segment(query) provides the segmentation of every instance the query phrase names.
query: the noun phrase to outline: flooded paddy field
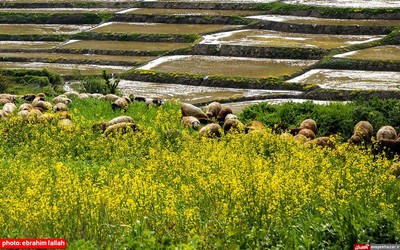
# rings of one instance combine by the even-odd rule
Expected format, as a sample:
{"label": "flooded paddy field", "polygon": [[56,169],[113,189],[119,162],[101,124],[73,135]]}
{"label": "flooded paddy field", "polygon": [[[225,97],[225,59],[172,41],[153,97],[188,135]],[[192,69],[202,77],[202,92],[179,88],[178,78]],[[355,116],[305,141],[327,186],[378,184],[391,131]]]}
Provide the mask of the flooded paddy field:
{"label": "flooded paddy field", "polygon": [[400,8],[400,1],[396,0],[367,0],[369,1],[363,0],[308,0],[284,0],[281,2],[291,4],[301,4],[319,6],[349,8]]}
{"label": "flooded paddy field", "polygon": [[400,72],[380,71],[343,70],[320,69],[313,69],[304,74],[287,81],[290,83],[300,83],[304,84],[317,85],[322,88],[326,89],[343,90],[373,90],[396,91],[400,91]]}
{"label": "flooded paddy field", "polygon": [[49,63],[41,63],[33,62],[35,63],[21,62],[0,62],[0,68],[5,69],[46,69],[51,72],[58,73],[62,75],[72,76],[77,74],[78,72],[82,75],[100,75],[104,69],[109,73],[119,74],[125,72],[132,67],[116,66],[100,65],[78,64],[71,64]]}
{"label": "flooded paddy field", "polygon": [[0,34],[17,35],[44,35],[69,34],[73,34],[81,32],[89,29],[93,27],[93,25],[73,25],[51,24],[0,24]]}
{"label": "flooded paddy field", "polygon": [[137,69],[155,70],[159,72],[176,73],[187,73],[198,74],[207,76],[212,75],[216,75],[228,77],[247,77],[254,78],[277,77],[286,75],[290,75],[299,71],[316,63],[318,61],[312,60],[299,60],[277,59],[255,58],[233,57],[211,56],[190,55],[188,56],[169,56],[160,58],[150,62],[146,65]]}
{"label": "flooded paddy field", "polygon": [[153,8],[131,8],[133,9],[128,9],[117,12],[117,14],[134,14],[157,15],[191,15],[196,16],[201,15],[224,16],[245,16],[261,14],[263,11],[241,10],[229,10],[207,9],[167,9],[159,8],[161,9]]}
{"label": "flooded paddy field", "polygon": [[355,35],[340,35],[318,34],[295,33],[274,31],[272,30],[246,29],[236,31],[224,32],[203,36],[203,40],[199,43],[204,44],[216,44],[237,45],[248,46],[271,47],[288,47],[311,48],[318,48],[329,49],[349,46],[350,45],[368,42],[383,38],[385,36]]}
{"label": "flooded paddy field", "polygon": [[387,45],[385,46],[379,46],[365,49],[361,50],[353,51],[341,54],[336,55],[333,57],[342,58],[352,59],[369,60],[393,60],[400,61],[400,46],[398,45]]}
{"label": "flooded paddy field", "polygon": [[63,13],[67,13],[71,14],[80,13],[114,13],[119,11],[122,9],[110,8],[30,8],[32,9],[26,8],[0,8],[0,13],[6,12],[11,13]]}
{"label": "flooded paddy field", "polygon": [[91,30],[92,32],[105,33],[113,33],[136,34],[200,34],[233,29],[243,27],[238,25],[231,25],[197,24],[177,24],[155,23],[135,23],[113,22],[108,22],[110,23],[105,23]]}
{"label": "flooded paddy field", "polygon": [[214,87],[198,86],[175,84],[158,83],[150,82],[135,81],[121,80],[118,86],[122,93],[128,95],[133,94],[134,96],[153,97],[158,97],[169,100],[174,99],[182,102],[193,103],[203,103],[210,102],[214,100],[218,100],[229,99],[266,97],[270,95],[278,96],[281,95],[290,95],[295,96],[302,93],[298,91],[278,91],[268,90],[250,89],[228,88]]}
{"label": "flooded paddy field", "polygon": [[157,42],[147,42],[125,41],[108,41],[86,40],[72,40],[59,47],[65,49],[74,49],[81,50],[86,49],[107,50],[130,51],[167,51],[177,49],[185,48],[191,46],[191,43]]}
{"label": "flooded paddy field", "polygon": [[87,54],[76,54],[54,53],[0,53],[0,57],[7,58],[23,58],[31,60],[29,61],[39,60],[58,61],[56,60],[85,61],[107,61],[114,62],[116,64],[123,62],[130,63],[133,65],[144,63],[154,59],[154,57],[140,56],[131,56],[109,55]]}
{"label": "flooded paddy field", "polygon": [[56,47],[61,44],[58,42],[36,41],[0,41],[0,50],[25,50],[46,49],[51,49]]}
{"label": "flooded paddy field", "polygon": [[274,15],[259,15],[257,16],[252,16],[246,17],[253,19],[266,21],[281,22],[296,24],[324,25],[341,26],[396,26],[400,25],[400,20],[392,20],[370,19],[342,19],[322,18],[310,17],[296,16]]}

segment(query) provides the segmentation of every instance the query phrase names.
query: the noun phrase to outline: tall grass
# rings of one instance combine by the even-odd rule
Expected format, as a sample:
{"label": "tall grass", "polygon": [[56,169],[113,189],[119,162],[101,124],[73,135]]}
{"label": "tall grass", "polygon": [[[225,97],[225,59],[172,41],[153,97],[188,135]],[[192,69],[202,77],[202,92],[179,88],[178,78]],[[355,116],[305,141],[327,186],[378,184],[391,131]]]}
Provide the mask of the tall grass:
{"label": "tall grass", "polygon": [[179,106],[171,101],[160,107],[148,107],[141,103],[132,103],[125,114],[133,117],[140,128],[140,132],[105,137],[91,131],[91,125],[102,120],[108,120],[123,113],[112,110],[108,103],[97,100],[73,100],[70,109],[75,126],[71,128],[62,128],[51,122],[45,124],[27,123],[15,117],[0,123],[0,238],[17,237],[33,238],[44,237],[66,237],[69,249],[158,249],[162,248],[209,249],[265,248],[282,249],[351,249],[352,244],[360,242],[399,243],[399,181],[387,171],[392,162],[385,159],[374,161],[369,153],[343,143],[332,149],[316,148],[275,134],[268,130],[258,134],[229,134],[219,139],[198,139],[198,133],[181,127]]}

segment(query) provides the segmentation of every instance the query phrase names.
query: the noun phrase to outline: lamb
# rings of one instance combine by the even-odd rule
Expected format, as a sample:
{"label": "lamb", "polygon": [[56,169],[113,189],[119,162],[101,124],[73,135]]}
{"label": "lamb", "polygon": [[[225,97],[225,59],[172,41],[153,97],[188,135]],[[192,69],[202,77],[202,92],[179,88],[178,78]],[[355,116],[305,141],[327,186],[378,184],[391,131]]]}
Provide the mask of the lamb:
{"label": "lamb", "polygon": [[200,129],[199,134],[199,138],[215,138],[215,137],[219,138],[221,135],[221,130],[222,130],[220,125],[213,123],[211,123],[204,126],[204,127]]}
{"label": "lamb", "polygon": [[119,116],[114,118],[108,122],[100,122],[93,125],[92,128],[93,131],[99,131],[104,132],[108,126],[109,126],[124,122],[129,123],[135,123],[133,119],[129,116]]}
{"label": "lamb", "polygon": [[348,141],[350,143],[358,144],[365,143],[365,147],[367,147],[367,144],[371,143],[371,139],[373,134],[373,126],[367,121],[359,121],[355,126],[353,131],[353,135],[351,137]]}
{"label": "lamb", "polygon": [[124,111],[126,111],[128,108],[130,101],[130,99],[128,98],[123,98],[121,97],[117,99],[112,103],[112,108],[113,110],[120,109]]}
{"label": "lamb", "polygon": [[379,141],[383,139],[396,139],[397,137],[397,133],[395,129],[391,126],[384,126],[380,128],[377,133],[376,138]]}
{"label": "lamb", "polygon": [[218,102],[212,102],[206,106],[206,114],[211,120],[211,118],[215,118],[216,119],[218,115],[222,108],[221,104]]}
{"label": "lamb", "polygon": [[135,123],[127,122],[122,122],[120,123],[114,124],[107,127],[105,131],[103,132],[103,136],[107,136],[111,134],[120,133],[124,134],[130,131],[134,131],[132,132],[138,131],[138,128]]}
{"label": "lamb", "polygon": [[199,130],[200,126],[200,122],[196,117],[192,116],[186,116],[182,118],[182,125],[185,127],[190,127],[195,130]]}
{"label": "lamb", "polygon": [[181,107],[181,110],[182,116],[193,116],[197,118],[202,124],[207,124],[211,122],[208,117],[200,108],[188,103],[183,103]]}

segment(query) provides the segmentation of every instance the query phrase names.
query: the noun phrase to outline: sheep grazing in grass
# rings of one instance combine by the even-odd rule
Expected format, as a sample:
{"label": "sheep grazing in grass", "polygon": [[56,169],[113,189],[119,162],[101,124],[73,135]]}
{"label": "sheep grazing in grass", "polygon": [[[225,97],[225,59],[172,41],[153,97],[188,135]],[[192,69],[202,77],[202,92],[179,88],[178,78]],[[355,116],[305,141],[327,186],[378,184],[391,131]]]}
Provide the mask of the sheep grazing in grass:
{"label": "sheep grazing in grass", "polygon": [[91,98],[91,94],[89,93],[81,93],[78,95],[78,99],[87,99]]}
{"label": "sheep grazing in grass", "polygon": [[0,101],[0,105],[4,105],[8,103],[13,103],[8,99],[1,98]]}
{"label": "sheep grazing in grass", "polygon": [[373,145],[372,146],[372,152],[374,156],[374,160],[375,160],[377,155],[384,153],[385,156],[389,159],[393,159],[395,155],[400,153],[400,140],[394,139],[382,139],[378,141],[375,141]]}
{"label": "sheep grazing in grass", "polygon": [[101,97],[98,98],[101,100],[103,100],[113,102],[117,100],[117,99],[121,97],[118,96],[113,94],[109,94],[105,95]]}
{"label": "sheep grazing in grass", "polygon": [[218,115],[217,116],[217,121],[221,123],[223,123],[224,122],[227,115],[229,114],[233,114],[232,109],[228,107],[223,106],[220,111]]}
{"label": "sheep grazing in grass", "polygon": [[301,122],[300,127],[302,129],[309,129],[313,131],[315,135],[317,132],[317,122],[316,124],[315,120],[311,119],[305,119],[305,120]]}
{"label": "sheep grazing in grass", "polygon": [[250,122],[246,124],[245,128],[245,132],[248,133],[252,132],[253,131],[260,131],[260,130],[262,131],[266,129],[264,125],[261,122],[257,121],[250,121]]}
{"label": "sheep grazing in grass", "polygon": [[0,99],[6,99],[10,101],[11,102],[15,102],[15,98],[14,95],[8,94],[0,94]]}
{"label": "sheep grazing in grass", "polygon": [[14,113],[17,109],[17,106],[13,103],[6,103],[5,105],[4,103],[3,109],[6,113],[10,114]]}
{"label": "sheep grazing in grass", "polygon": [[371,139],[373,135],[373,126],[367,121],[359,121],[355,126],[353,131],[353,135],[351,137],[348,141],[350,143],[357,144],[359,145],[363,143],[365,144],[365,147],[367,147],[367,144],[371,143]]}
{"label": "sheep grazing in grass", "polygon": [[189,127],[195,130],[199,130],[200,126],[200,122],[196,117],[192,116],[186,116],[182,118],[182,125],[185,127]]}
{"label": "sheep grazing in grass", "polygon": [[225,118],[225,122],[226,121],[230,119],[234,120],[238,120],[239,119],[236,115],[232,114],[228,114]]}
{"label": "sheep grazing in grass", "polygon": [[69,98],[77,98],[79,95],[79,93],[75,91],[68,91],[63,94],[65,95]]}
{"label": "sheep grazing in grass", "polygon": [[99,131],[104,132],[108,126],[109,126],[124,122],[127,123],[135,123],[132,117],[128,116],[119,116],[112,119],[108,122],[99,122],[93,125],[92,128],[93,131]]}
{"label": "sheep grazing in grass", "polygon": [[51,103],[53,104],[62,103],[67,105],[71,103],[73,101],[66,96],[64,95],[60,95],[52,99]]}
{"label": "sheep grazing in grass", "polygon": [[36,95],[34,94],[27,94],[22,97],[25,102],[29,102],[29,103],[33,101],[36,97]]}
{"label": "sheep grazing in grass", "polygon": [[316,138],[315,134],[313,130],[306,128],[301,129],[298,133],[300,135],[304,135],[306,138],[311,139],[311,140]]}
{"label": "sheep grazing in grass", "polygon": [[240,121],[236,119],[227,119],[223,125],[223,127],[222,127],[225,133],[226,134],[233,131],[236,132],[245,132],[245,125]]}
{"label": "sheep grazing in grass", "polygon": [[201,128],[199,132],[199,138],[217,138],[221,137],[221,131],[222,129],[220,125],[214,123],[210,123]]}
{"label": "sheep grazing in grass", "polygon": [[164,101],[160,98],[146,98],[145,101],[146,105],[149,106],[159,106],[163,105]]}
{"label": "sheep grazing in grass", "polygon": [[119,110],[117,109],[121,110],[126,111],[128,108],[130,101],[130,99],[129,98],[125,98],[121,97],[117,99],[112,103],[112,109],[115,110]]}
{"label": "sheep grazing in grass", "polygon": [[53,111],[55,112],[64,111],[68,111],[68,108],[66,104],[61,102],[57,103],[53,106]]}
{"label": "sheep grazing in grass", "polygon": [[378,131],[376,135],[376,138],[378,141],[384,139],[397,139],[397,133],[395,129],[391,126],[382,126]]}
{"label": "sheep grazing in grass", "polygon": [[57,123],[58,127],[59,127],[63,129],[70,129],[74,127],[74,123],[69,119],[61,119],[58,121],[58,125]]}
{"label": "sheep grazing in grass", "polygon": [[8,115],[8,113],[6,111],[2,110],[0,110],[0,119],[5,120],[6,120],[6,119]]}
{"label": "sheep grazing in grass", "polygon": [[39,108],[43,111],[51,110],[53,107],[51,103],[46,101],[38,100],[40,101],[35,101],[32,103],[33,107],[38,108]]}
{"label": "sheep grazing in grass", "polygon": [[222,108],[221,104],[218,102],[212,102],[206,106],[206,114],[211,120],[211,118],[215,118],[216,119],[218,115]]}
{"label": "sheep grazing in grass", "polygon": [[111,134],[119,133],[124,134],[131,131],[132,132],[138,131],[139,130],[136,124],[135,123],[127,122],[122,122],[120,123],[114,124],[107,127],[105,131],[103,132],[103,136],[107,136]]}
{"label": "sheep grazing in grass", "polygon": [[335,148],[336,143],[335,142],[335,137],[333,136],[325,136],[321,137],[318,137],[308,142],[312,145],[314,145],[324,147]]}
{"label": "sheep grazing in grass", "polygon": [[32,109],[33,108],[32,104],[28,103],[24,103],[19,106],[19,111],[24,110],[28,110],[28,111]]}
{"label": "sheep grazing in grass", "polygon": [[198,107],[195,106],[191,104],[185,103],[183,103],[181,107],[181,110],[182,116],[193,116],[197,118],[202,124],[207,124],[211,122],[207,115]]}

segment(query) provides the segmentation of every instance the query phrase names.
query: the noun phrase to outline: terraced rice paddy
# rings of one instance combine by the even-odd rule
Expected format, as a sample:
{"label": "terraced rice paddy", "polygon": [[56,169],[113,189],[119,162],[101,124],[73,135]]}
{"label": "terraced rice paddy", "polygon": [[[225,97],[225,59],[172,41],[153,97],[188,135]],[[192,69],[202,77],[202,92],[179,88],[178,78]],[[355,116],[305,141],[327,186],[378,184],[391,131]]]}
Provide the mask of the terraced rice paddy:
{"label": "terraced rice paddy", "polygon": [[306,48],[308,47],[330,49],[349,46],[350,45],[368,42],[380,39],[385,36],[354,35],[341,35],[319,34],[312,34],[296,33],[282,32],[270,30],[265,30],[248,29],[244,30],[232,31],[207,35],[203,37],[203,40],[199,43],[208,44],[220,44],[237,45],[248,46],[271,47],[299,47]]}
{"label": "terraced rice paddy", "polygon": [[258,13],[262,13],[262,11],[239,10],[229,10],[207,9],[167,9],[147,8],[133,8],[131,9],[127,9],[116,13],[125,14],[134,14],[157,15],[191,15],[195,16],[200,15],[223,16],[242,16],[255,15]]}
{"label": "terraced rice paddy", "polygon": [[151,97],[158,97],[166,99],[173,99],[189,103],[202,103],[220,99],[228,99],[226,98],[234,99],[246,97],[266,97],[270,95],[294,95],[302,93],[298,91],[278,91],[268,90],[250,89],[228,88],[198,86],[175,84],[171,84],[147,82],[123,80],[119,83],[119,87],[124,94],[128,95],[132,94],[136,96]]}
{"label": "terraced rice paddy", "polygon": [[26,50],[45,49],[51,49],[56,47],[61,44],[59,43],[61,42],[57,42],[37,41],[0,41],[0,49],[3,50],[16,50],[14,49],[22,50]]}
{"label": "terraced rice paddy", "polygon": [[24,8],[2,8],[1,7],[0,12],[25,13],[67,13],[71,14],[78,13],[113,13],[121,10],[122,9],[112,8],[36,8],[32,9]]}
{"label": "terraced rice paddy", "polygon": [[94,26],[90,25],[72,25],[50,24],[0,24],[0,34],[19,35],[39,35],[62,34],[74,34],[89,29]]}
{"label": "terraced rice paddy", "polygon": [[341,90],[371,90],[400,91],[400,72],[395,72],[381,71],[383,72],[373,71],[345,70],[317,69],[313,69],[300,76],[294,78],[286,82],[292,83],[315,84],[322,88]]}
{"label": "terraced rice paddy", "polygon": [[129,51],[167,51],[177,49],[186,48],[192,45],[189,43],[185,43],[163,42],[147,42],[125,41],[108,41],[86,40],[73,40],[61,46],[61,48],[66,49],[76,49],[80,50],[85,49],[108,50]]}
{"label": "terraced rice paddy", "polygon": [[261,20],[268,21],[281,22],[297,24],[323,25],[346,26],[396,26],[400,25],[400,20],[393,20],[371,19],[343,19],[321,18],[309,17],[295,16],[273,15],[260,15],[258,16],[249,16],[248,18]]}
{"label": "terraced rice paddy", "polygon": [[106,61],[125,62],[129,62],[135,64],[151,61],[155,57],[139,56],[120,56],[108,55],[86,54],[76,54],[54,53],[0,53],[0,57],[7,58],[22,58],[29,59],[33,60],[44,59],[51,61],[62,60],[79,60]]}
{"label": "terraced rice paddy", "polygon": [[340,58],[356,59],[365,60],[395,60],[399,61],[400,59],[400,46],[392,45],[389,45],[385,46],[379,46],[361,50],[353,51],[333,56],[335,57]]}
{"label": "terraced rice paddy", "polygon": [[159,58],[140,68],[141,69],[149,69],[161,72],[167,72],[172,73],[176,72],[183,73],[188,73],[204,75],[218,75],[234,77],[248,77],[253,78],[276,77],[287,75],[291,75],[317,62],[313,60],[291,60],[277,59],[255,58],[231,57],[205,56],[192,55],[190,56],[172,56]]}
{"label": "terraced rice paddy", "polygon": [[130,69],[130,67],[116,66],[85,64],[71,64],[49,63],[39,63],[35,62],[31,63],[25,62],[0,62],[0,68],[5,69],[46,69],[52,72],[56,72],[62,75],[66,75],[71,76],[78,74],[85,75],[100,75],[104,69],[109,73],[119,74],[125,72]]}
{"label": "terraced rice paddy", "polygon": [[105,33],[113,33],[136,34],[201,34],[219,31],[232,29],[242,27],[237,25],[229,25],[189,24],[177,24],[155,23],[134,23],[114,22],[110,22],[101,25],[91,30],[92,32]]}

